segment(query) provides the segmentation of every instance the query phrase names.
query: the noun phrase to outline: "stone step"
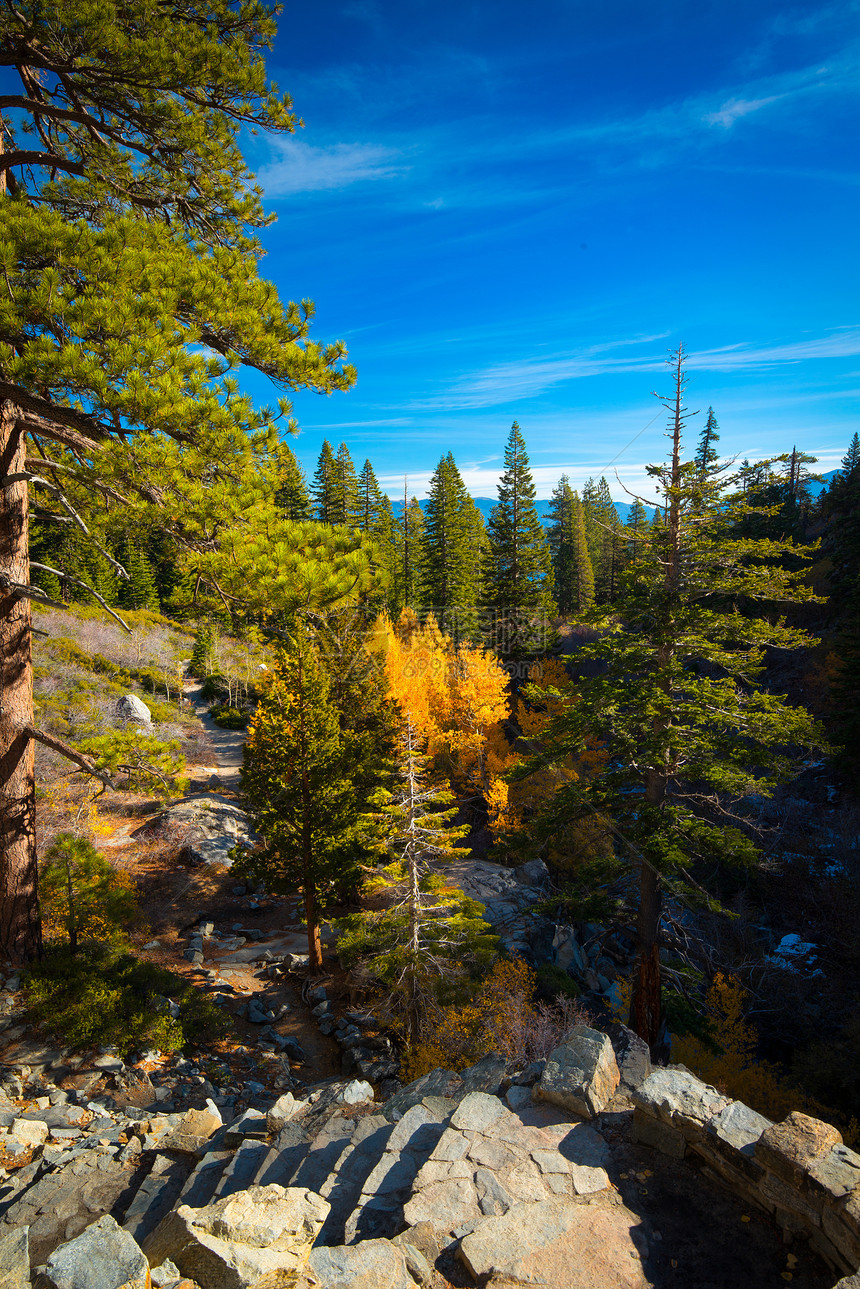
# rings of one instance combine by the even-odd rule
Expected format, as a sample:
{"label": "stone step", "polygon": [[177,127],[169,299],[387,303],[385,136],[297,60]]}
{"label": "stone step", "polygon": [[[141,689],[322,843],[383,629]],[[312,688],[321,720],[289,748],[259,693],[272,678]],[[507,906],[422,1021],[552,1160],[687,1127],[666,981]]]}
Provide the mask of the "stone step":
{"label": "stone step", "polygon": [[344,1243],[344,1233],[347,1221],[359,1202],[365,1182],[383,1156],[386,1144],[395,1127],[380,1115],[373,1115],[360,1120],[349,1142],[335,1163],[320,1190],[320,1194],[329,1201],[331,1207],[318,1237],[319,1243],[327,1245],[338,1245]]}
{"label": "stone step", "polygon": [[255,1179],[271,1149],[266,1142],[250,1140],[242,1143],[235,1151],[224,1169],[213,1196],[213,1201],[222,1199],[247,1189],[256,1183]]}
{"label": "stone step", "polygon": [[349,1143],[357,1125],[354,1120],[337,1118],[329,1121],[316,1136],[294,1173],[290,1185],[304,1187],[318,1194]]}
{"label": "stone step", "polygon": [[125,1228],[139,1244],[153,1231],[160,1221],[175,1205],[189,1177],[189,1165],[187,1161],[162,1155],[156,1155],[152,1168],[139,1187],[125,1213],[123,1224]]}
{"label": "stone step", "polygon": [[338,1242],[353,1243],[366,1239],[394,1237],[402,1227],[403,1208],[410,1196],[413,1183],[418,1173],[435,1148],[450,1119],[450,1113],[440,1110],[431,1103],[414,1105],[384,1134],[379,1129],[378,1146],[371,1154],[372,1166],[363,1175],[361,1187],[350,1212],[343,1221],[342,1235]]}
{"label": "stone step", "polygon": [[311,1146],[311,1138],[299,1124],[287,1123],[279,1134],[276,1142],[264,1160],[255,1180],[256,1185],[265,1185],[275,1183],[287,1187],[295,1184],[293,1180],[298,1169],[306,1157]]}
{"label": "stone step", "polygon": [[174,1208],[185,1204],[195,1208],[204,1207],[212,1201],[225,1169],[233,1156],[233,1152],[226,1150],[207,1151],[190,1175],[175,1202]]}

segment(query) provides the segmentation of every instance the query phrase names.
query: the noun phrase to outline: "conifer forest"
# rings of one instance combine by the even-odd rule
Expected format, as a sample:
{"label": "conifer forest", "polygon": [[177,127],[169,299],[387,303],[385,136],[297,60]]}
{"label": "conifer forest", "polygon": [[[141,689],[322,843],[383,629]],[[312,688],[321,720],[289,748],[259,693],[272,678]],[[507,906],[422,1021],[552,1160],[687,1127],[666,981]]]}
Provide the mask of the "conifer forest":
{"label": "conifer forest", "polygon": [[[280,299],[261,252],[269,217],[242,150],[250,131],[290,139],[299,113],[265,68],[276,13],[263,3],[24,3],[4,10],[0,130],[0,964],[22,976],[46,1029],[74,1045],[85,1031],[73,999],[53,1021],[43,1008],[66,970],[86,989],[147,958],[175,872],[198,881],[184,838],[121,849],[141,822],[209,790],[248,816],[251,840],[226,847],[207,879],[287,910],[304,937],[303,980],[356,980],[408,1077],[464,1068],[505,1046],[515,1010],[525,1032],[574,1017],[598,1028],[620,1021],[647,1044],[653,1064],[679,1064],[772,1120],[797,1109],[836,1125],[848,1145],[860,1143],[860,446],[855,432],[837,469],[819,474],[808,444],[786,441],[777,455],[752,461],[721,452],[721,410],[679,337],[659,379],[663,452],[648,465],[648,489],[621,491],[611,470],[575,488],[565,472],[539,497],[529,453],[528,408],[498,421],[499,483],[491,504],[471,495],[441,420],[426,489],[390,486],[358,429],[324,439],[313,471],[302,468],[292,399],[311,391],[347,404],[358,377],[342,341],[318,334],[313,302]],[[464,879],[471,863],[547,874],[528,909],[495,916]],[[239,752],[229,782],[202,731],[201,717]],[[177,1050],[193,1040],[153,1012],[151,1046]],[[600,949],[582,962],[559,948],[568,930]],[[229,1043],[217,1020],[199,1018],[198,1042]],[[87,1039],[127,1050],[121,1021]],[[658,410],[642,375],[642,418]]]}

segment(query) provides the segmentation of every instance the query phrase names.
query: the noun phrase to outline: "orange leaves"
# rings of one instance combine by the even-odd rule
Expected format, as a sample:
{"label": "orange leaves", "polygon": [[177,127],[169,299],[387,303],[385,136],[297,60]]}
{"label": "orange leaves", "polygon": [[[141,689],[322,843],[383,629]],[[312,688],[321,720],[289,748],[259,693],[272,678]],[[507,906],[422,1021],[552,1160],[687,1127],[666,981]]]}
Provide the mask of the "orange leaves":
{"label": "orange leaves", "polygon": [[465,783],[482,787],[489,786],[485,761],[489,740],[498,734],[500,722],[508,718],[507,674],[495,655],[484,649],[463,644],[457,646],[440,631],[432,615],[422,625],[411,610],[404,610],[395,628],[389,626],[385,668],[390,691],[420,737],[426,741],[430,755],[450,755],[453,775]]}

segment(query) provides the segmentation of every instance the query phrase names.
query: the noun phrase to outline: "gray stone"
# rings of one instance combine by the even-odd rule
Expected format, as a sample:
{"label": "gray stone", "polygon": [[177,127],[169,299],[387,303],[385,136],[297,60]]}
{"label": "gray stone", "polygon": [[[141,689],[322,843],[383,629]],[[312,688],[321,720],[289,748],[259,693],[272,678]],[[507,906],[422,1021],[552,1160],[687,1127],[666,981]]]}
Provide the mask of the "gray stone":
{"label": "gray stone", "polygon": [[44,1281],[45,1289],[118,1289],[123,1286],[127,1289],[148,1289],[149,1277],[149,1264],[132,1236],[120,1227],[112,1217],[105,1215],[85,1229],[82,1234],[55,1249],[45,1264]]}
{"label": "gray stone", "polygon": [[501,1084],[506,1072],[507,1063],[505,1057],[498,1053],[493,1052],[472,1066],[463,1071],[461,1075],[464,1093],[478,1091],[496,1095],[500,1090]]}
{"label": "gray stone", "polygon": [[513,1085],[505,1095],[505,1099],[510,1108],[515,1112],[521,1110],[527,1105],[531,1103],[532,1096],[530,1087],[525,1086]]}
{"label": "gray stone", "polygon": [[477,1091],[470,1093],[461,1101],[451,1118],[450,1123],[453,1128],[482,1132],[501,1115],[508,1113],[499,1099],[486,1093]]}
{"label": "gray stone", "polygon": [[228,1126],[224,1138],[224,1144],[226,1148],[231,1149],[240,1145],[246,1138],[263,1139],[268,1135],[267,1116],[262,1112],[253,1108],[249,1108],[232,1123]]}
{"label": "gray stone", "polygon": [[591,1118],[603,1110],[617,1088],[620,1076],[609,1036],[579,1024],[563,1044],[550,1054],[540,1080],[533,1089],[534,1100],[546,1100],[584,1118]]}
{"label": "gray stone", "polygon": [[829,1153],[816,1159],[807,1172],[807,1184],[811,1192],[821,1194],[825,1199],[838,1200],[851,1193],[860,1186],[860,1156],[842,1143],[833,1146]]}
{"label": "gray stone", "polygon": [[626,1026],[619,1023],[611,1023],[606,1029],[613,1047],[620,1076],[619,1090],[627,1094],[631,1093],[641,1086],[650,1075],[652,1071],[648,1045],[645,1041]]}
{"label": "gray stone", "polygon": [[117,699],[116,711],[119,718],[124,721],[129,722],[141,723],[147,725],[152,724],[152,714],[147,705],[136,695],[131,692]]}
{"label": "gray stone", "polygon": [[385,1239],[368,1239],[352,1245],[313,1248],[307,1266],[319,1283],[319,1289],[414,1289],[414,1282],[409,1273],[404,1250]]}
{"label": "gray stone", "polygon": [[578,1205],[561,1198],[516,1205],[503,1216],[486,1218],[462,1239],[458,1255],[476,1280],[495,1289],[513,1289],[514,1285],[539,1285],[544,1289],[643,1289],[653,1282],[643,1274],[641,1240],[635,1242],[630,1213],[621,1206]]}
{"label": "gray stone", "polygon": [[186,1205],[167,1215],[143,1245],[151,1261],[158,1264],[168,1259],[175,1263],[181,1273],[209,1289],[245,1289],[265,1276],[280,1272],[296,1275],[305,1265],[311,1248],[331,1207],[328,1202],[302,1187],[286,1189],[276,1184],[252,1187],[197,1210]]}
{"label": "gray stone", "polygon": [[714,1088],[704,1083],[684,1068],[668,1067],[654,1070],[647,1080],[633,1092],[631,1098],[636,1106],[652,1117],[657,1118],[681,1131],[688,1140],[703,1137],[706,1123],[718,1115],[729,1105],[729,1100]]}
{"label": "gray stone", "polygon": [[705,1124],[705,1144],[714,1148],[730,1163],[741,1167],[744,1172],[755,1181],[761,1174],[761,1167],[755,1162],[755,1147],[763,1132],[772,1125],[772,1121],[759,1114],[741,1102],[733,1101]]}
{"label": "gray stone", "polygon": [[181,1278],[181,1274],[175,1264],[167,1260],[158,1267],[152,1269],[151,1274],[151,1282],[155,1289],[163,1289]]}
{"label": "gray stone", "polygon": [[0,1289],[30,1289],[30,1269],[28,1227],[23,1227],[0,1236]]}
{"label": "gray stone", "polygon": [[481,1213],[487,1216],[504,1215],[512,1206],[514,1201],[494,1172],[484,1168],[477,1168],[474,1178]]}
{"label": "gray stone", "polygon": [[686,1152],[686,1139],[679,1130],[659,1119],[653,1119],[638,1108],[634,1111],[632,1138],[634,1142],[650,1147],[672,1158],[682,1159]]}
{"label": "gray stone", "polygon": [[162,812],[155,824],[147,826],[168,835],[181,831],[185,850],[191,859],[204,863],[223,863],[228,867],[233,863],[229,852],[236,844],[250,849],[258,840],[249,815],[233,803],[211,795],[206,795],[181,801]]}
{"label": "gray stone", "polygon": [[278,1134],[292,1117],[299,1104],[289,1091],[280,1096],[269,1110],[267,1116],[267,1126],[269,1133]]}
{"label": "gray stone", "polygon": [[366,1081],[360,1080],[351,1080],[338,1090],[334,1098],[335,1104],[355,1105],[374,1100],[374,1091],[372,1085]]}

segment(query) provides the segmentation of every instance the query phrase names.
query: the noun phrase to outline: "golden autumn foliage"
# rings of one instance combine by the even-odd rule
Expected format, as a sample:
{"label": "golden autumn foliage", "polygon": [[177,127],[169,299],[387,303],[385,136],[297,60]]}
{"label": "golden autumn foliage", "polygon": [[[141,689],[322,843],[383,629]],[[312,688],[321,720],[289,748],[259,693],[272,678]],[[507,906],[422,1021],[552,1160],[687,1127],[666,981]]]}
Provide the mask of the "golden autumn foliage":
{"label": "golden autumn foliage", "polygon": [[[694,1035],[672,1036],[672,1062],[685,1065],[701,1079],[773,1120],[781,1120],[794,1110],[801,1110],[815,1117],[833,1122],[835,1116],[831,1110],[786,1080],[774,1064],[757,1059],[757,1034],[745,1015],[747,992],[737,978],[718,972],[705,998],[705,1010],[712,1027],[713,1042],[710,1046]],[[860,1123],[854,1118],[840,1127],[847,1144],[856,1144],[860,1139]]]}
{"label": "golden autumn foliage", "polygon": [[490,651],[463,643],[458,646],[448,637],[443,635],[431,614],[422,624],[411,609],[404,610],[395,627],[388,623],[388,644],[385,660],[385,673],[391,695],[409,718],[418,736],[426,742],[427,752],[460,786],[480,791],[489,788],[488,748],[492,739],[497,739],[501,723],[509,717],[508,677],[500,662]]}
{"label": "golden autumn foliage", "polygon": [[438,1067],[461,1071],[493,1052],[501,1053],[511,1063],[522,1066],[546,1056],[572,1027],[585,1018],[577,1004],[568,999],[558,998],[554,1004],[534,1001],[536,978],[532,969],[521,959],[500,959],[484,979],[469,1002],[438,1008],[433,1018],[432,1037],[409,1048],[403,1060],[403,1080],[409,1081]]}

